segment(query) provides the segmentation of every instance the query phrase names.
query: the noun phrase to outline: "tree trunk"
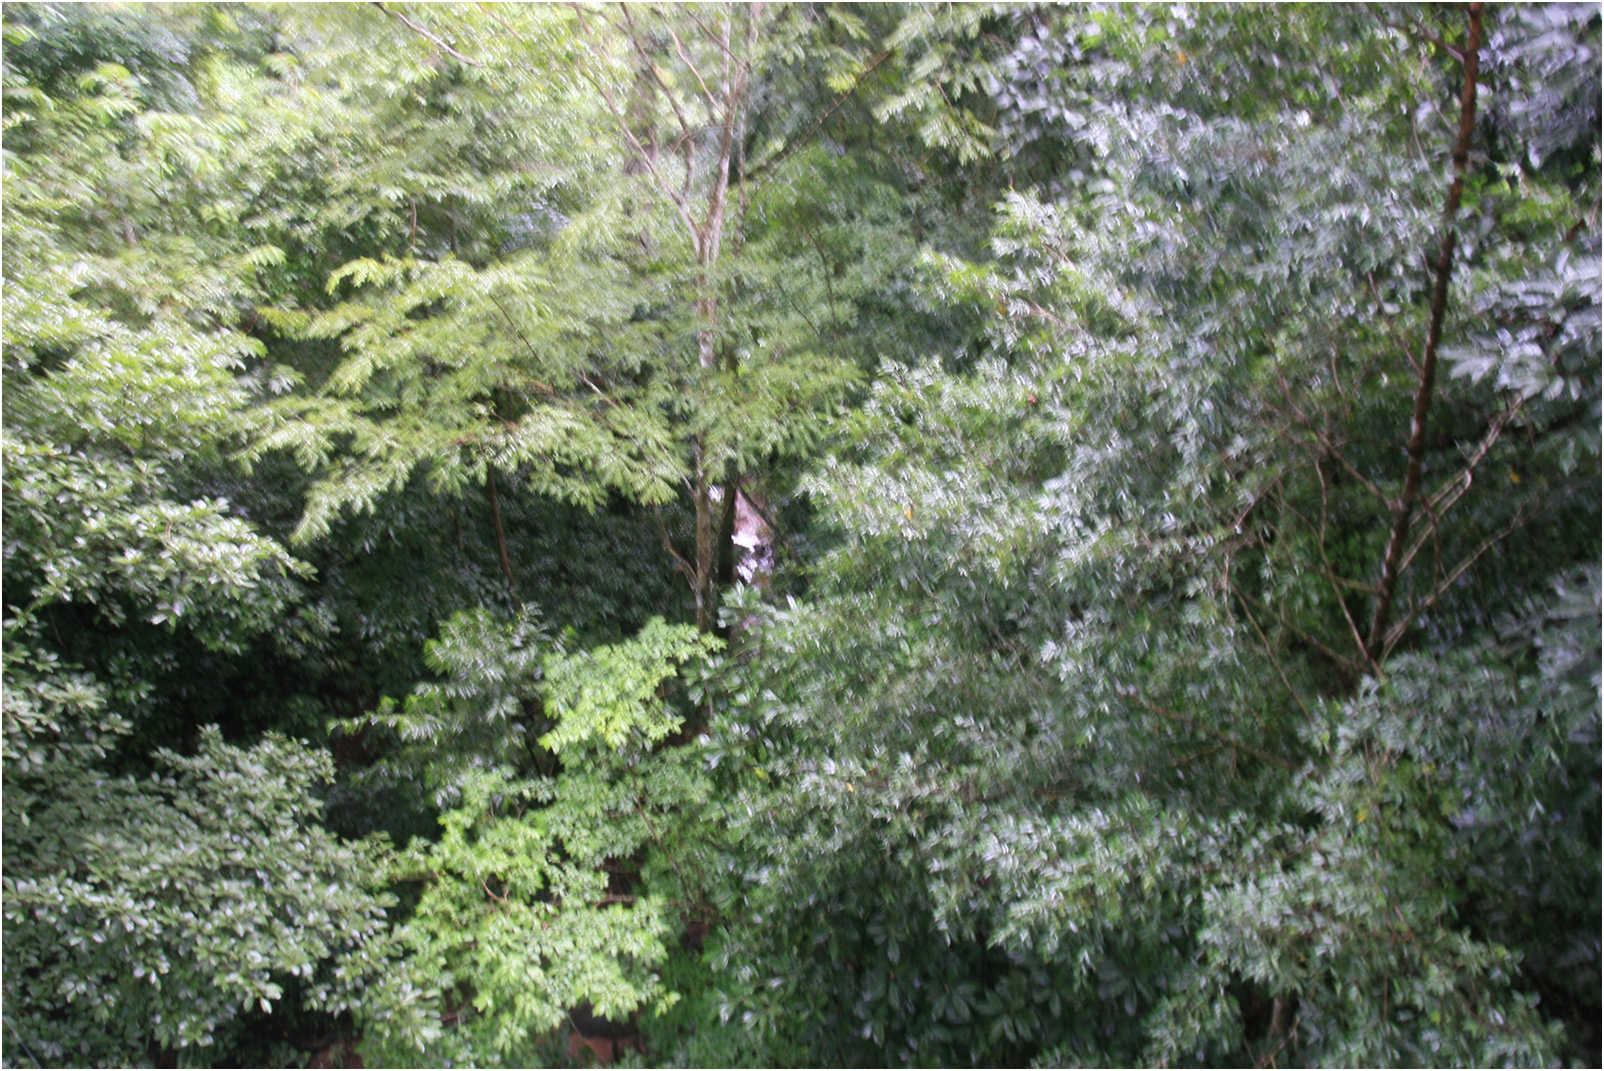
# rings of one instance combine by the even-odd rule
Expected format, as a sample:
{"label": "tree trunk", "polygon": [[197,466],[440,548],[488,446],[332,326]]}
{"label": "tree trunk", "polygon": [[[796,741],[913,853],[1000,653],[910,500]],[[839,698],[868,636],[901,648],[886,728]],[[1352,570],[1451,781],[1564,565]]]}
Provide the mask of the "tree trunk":
{"label": "tree trunk", "polygon": [[[721,43],[724,60],[724,86],[718,155],[714,168],[704,219],[693,230],[698,266],[696,309],[701,323],[697,333],[698,353],[698,373],[703,394],[708,390],[708,381],[717,369],[720,326],[719,300],[713,289],[713,272],[721,254],[735,130],[745,90],[745,75],[734,72],[730,41],[730,15],[726,10]],[[696,519],[695,598],[698,630],[712,632],[717,622],[719,542],[711,495],[714,483],[702,438],[697,438],[694,488]]]}
{"label": "tree trunk", "polygon": [[737,510],[737,499],[741,492],[739,479],[732,478],[723,485],[723,495],[722,508],[717,537],[717,583],[722,590],[734,583],[736,559],[734,539]]}
{"label": "tree trunk", "polygon": [[704,457],[704,445],[699,435],[695,445],[695,547],[693,591],[695,601],[697,629],[703,633],[712,632],[716,624],[717,587],[716,582],[715,520],[713,503],[711,497],[712,483],[707,472]]}
{"label": "tree trunk", "polygon": [[1383,560],[1371,622],[1365,648],[1372,661],[1381,655],[1401,571],[1400,564],[1419,493],[1425,451],[1427,419],[1433,395],[1436,364],[1457,235],[1455,218],[1461,202],[1471,137],[1474,132],[1479,51],[1482,33],[1482,4],[1473,2],[1469,7],[1468,39],[1463,58],[1464,73],[1459,128],[1452,156],[1453,175],[1443,212],[1443,230],[1438,250],[1429,324],[1423,351],[1407,449],[1408,459],[1403,489],[1392,509],[1392,528]]}

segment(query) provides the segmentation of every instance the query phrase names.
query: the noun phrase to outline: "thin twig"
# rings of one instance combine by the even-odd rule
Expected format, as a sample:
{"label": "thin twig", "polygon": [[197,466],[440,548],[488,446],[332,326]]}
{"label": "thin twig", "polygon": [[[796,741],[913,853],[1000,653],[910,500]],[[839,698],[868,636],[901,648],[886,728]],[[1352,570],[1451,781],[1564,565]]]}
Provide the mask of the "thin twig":
{"label": "thin twig", "polygon": [[[1455,567],[1430,593],[1410,614],[1398,620],[1387,632],[1381,655],[1383,659],[1393,650],[1419,615],[1435,605],[1470,567],[1489,550],[1536,517],[1542,511],[1541,507],[1528,510],[1519,511],[1507,525],[1487,538],[1459,562]],[[1580,484],[1572,484],[1560,489],[1559,497],[1580,487]]]}
{"label": "thin twig", "polygon": [[1292,685],[1281,662],[1256,618],[1244,604],[1244,613],[1259,639],[1261,645],[1291,697],[1307,719],[1313,716],[1298,692]]}
{"label": "thin twig", "polygon": [[[1390,500],[1383,490],[1350,462],[1327,432],[1321,427],[1297,404],[1278,361],[1275,362],[1275,370],[1277,381],[1287,406],[1287,410],[1294,419],[1312,433],[1324,454],[1341,464],[1344,469],[1371,494],[1387,504]],[[1272,409],[1276,409],[1272,403],[1265,402]]]}
{"label": "thin twig", "polygon": [[1362,676],[1364,665],[1336,651],[1310,632],[1287,619],[1284,614],[1253,598],[1237,586],[1232,585],[1232,594],[1245,602],[1257,607],[1270,616],[1280,625],[1292,632],[1301,640],[1317,650],[1345,673],[1355,678]]}
{"label": "thin twig", "polygon": [[[579,64],[580,75],[597,91],[629,147],[643,164],[660,191],[667,197],[694,236],[698,231],[685,191],[675,189],[665,178],[657,166],[653,153],[649,152],[630,128],[627,119],[618,107],[615,96],[607,85],[583,65]],[[589,37],[589,27],[581,4],[573,4],[582,33]]]}
{"label": "thin twig", "polygon": [[1325,574],[1330,583],[1356,648],[1370,665],[1373,674],[1378,680],[1382,673],[1366,646],[1355,621],[1348,607],[1336,574],[1328,556],[1326,548],[1328,519],[1328,486],[1318,459],[1314,465],[1320,485],[1321,504],[1317,546]]}
{"label": "thin twig", "polygon": [[465,55],[446,43],[443,39],[401,13],[392,9],[381,0],[377,0],[374,4],[378,9],[400,22],[414,33],[424,38],[463,64],[476,68],[484,68],[484,64]]}
{"label": "thin twig", "polygon": [[676,31],[669,26],[669,33],[675,47],[676,52],[699,86],[704,98],[708,103],[710,109],[709,113],[710,117],[715,116],[719,108],[719,102],[707,85],[699,70],[690,57],[688,52]]}
{"label": "thin twig", "polygon": [[1366,278],[1367,286],[1386,325],[1394,341],[1412,369],[1418,375],[1421,370],[1407,341],[1398,331],[1393,316],[1386,312],[1383,301],[1375,284],[1373,274],[1369,274]]}
{"label": "thin twig", "polygon": [[[640,58],[646,69],[667,100],[681,130],[688,171],[691,167],[691,152],[694,141],[692,130],[673,92],[662,77],[653,60],[641,42],[632,17],[627,6],[621,6],[623,17],[628,28],[624,35]],[[696,75],[699,82],[701,76]]]}
{"label": "thin twig", "polygon": [[730,48],[727,38],[722,39],[709,28],[697,15],[693,5],[686,4],[678,7],[707,39],[721,48],[725,56],[726,61],[737,60]]}
{"label": "thin twig", "polygon": [[1442,38],[1425,27],[1416,19],[1411,16],[1408,26],[1402,26],[1392,23],[1384,22],[1388,27],[1406,33],[1410,33],[1440,49],[1462,64],[1465,60],[1465,52],[1455,48],[1447,43]]}
{"label": "thin twig", "polygon": [[696,572],[690,564],[675,548],[662,518],[660,507],[654,507],[653,513],[660,533],[662,545],[671,558],[674,564],[690,582],[694,586],[696,582]]}
{"label": "thin twig", "polygon": [[1467,459],[1464,468],[1429,497],[1432,508],[1441,512],[1452,506],[1470,487],[1474,470],[1482,461],[1508,425],[1534,395],[1521,395],[1490,424],[1486,433]]}
{"label": "thin twig", "polygon": [[831,268],[820,240],[812,227],[804,226],[804,232],[810,240],[820,259],[826,290],[827,301],[832,321],[837,320],[837,312],[831,277]]}

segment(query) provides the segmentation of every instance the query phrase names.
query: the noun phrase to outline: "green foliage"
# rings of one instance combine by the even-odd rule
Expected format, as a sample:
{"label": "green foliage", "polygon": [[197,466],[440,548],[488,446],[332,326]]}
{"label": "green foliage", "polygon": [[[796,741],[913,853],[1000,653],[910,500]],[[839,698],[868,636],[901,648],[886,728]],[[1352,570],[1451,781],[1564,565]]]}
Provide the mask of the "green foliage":
{"label": "green foliage", "polygon": [[[1595,1065],[1599,1056],[1599,13],[1585,6],[1208,8],[999,5],[384,5],[310,7],[10,5],[4,16],[4,1026],[7,1063],[295,1063],[322,1033],[356,1031],[372,1064],[551,1065],[597,1015],[646,1038],[645,1063],[701,1065]],[[1454,167],[1470,18],[1483,29],[1468,158]],[[781,563],[733,586],[736,521]],[[302,738],[331,728],[337,764]]]}
{"label": "green foliage", "polygon": [[[390,241],[329,271],[327,297],[352,296],[331,306],[263,309],[276,329],[295,339],[337,341],[344,356],[304,394],[283,399],[247,457],[283,450],[319,477],[294,537],[302,542],[325,536],[342,509],[375,510],[423,472],[436,492],[456,493],[500,470],[529,492],[594,509],[614,493],[645,505],[669,504],[693,464],[715,472],[753,470],[773,455],[797,455],[819,441],[816,415],[834,405],[857,380],[852,365],[736,310],[718,330],[721,361],[707,361],[696,310],[707,288],[745,290],[769,272],[763,262],[721,269],[693,249],[680,212],[630,164],[629,132],[614,131],[611,143],[594,132],[616,126],[604,108],[631,92],[624,29],[593,26],[580,14],[550,8],[516,13],[519,25],[506,28],[456,10],[446,14],[466,58],[450,98],[435,101],[440,72],[418,73],[429,91],[401,105],[397,121],[416,131],[420,150],[395,137],[371,138],[385,123],[370,113],[368,139],[349,146],[361,163],[343,165],[339,182],[353,194],[416,204],[468,202],[489,209],[481,230],[471,233],[451,206],[444,217],[413,224],[402,256]],[[376,87],[346,59],[332,66],[344,110],[395,109],[393,86]],[[471,140],[478,163],[471,179],[435,147]],[[520,115],[489,107],[490,99],[543,102],[537,114]],[[393,192],[376,177],[404,163],[411,189]],[[419,41],[403,33],[386,46],[415,58]],[[688,163],[699,186],[708,168]]]}
{"label": "green foliage", "polygon": [[442,679],[419,683],[400,705],[387,697],[371,715],[345,723],[348,731],[360,732],[370,726],[389,731],[399,746],[390,750],[377,774],[413,783],[420,779],[440,806],[453,803],[486,765],[515,767],[529,762],[545,720],[531,715],[541,677],[546,635],[526,614],[505,622],[484,609],[457,614],[442,625],[439,637],[425,645],[424,664]]}
{"label": "green foliage", "polygon": [[160,749],[151,777],[110,777],[94,765],[128,726],[112,714],[105,689],[9,637],[7,644],[5,865],[6,1025],[8,1049],[35,1064],[138,1064],[156,1047],[186,1050],[189,1061],[220,1051],[241,1013],[269,1010],[292,990],[306,1005],[336,1012],[350,1006],[372,961],[390,900],[371,887],[376,858],[369,848],[342,844],[322,829],[314,788],[332,773],[328,759],[284,738],[269,738],[247,749],[225,744],[214,726],[202,733],[199,751],[188,757]]}
{"label": "green foliage", "polygon": [[[674,915],[690,906],[679,863],[706,820],[710,786],[692,751],[658,747],[683,721],[661,692],[680,664],[709,655],[719,643],[689,627],[651,621],[630,641],[577,654],[540,653],[523,625],[499,627],[482,615],[471,614],[449,623],[430,656],[441,670],[453,671],[472,658],[476,673],[420,687],[400,714],[380,712],[374,719],[467,764],[456,775],[437,841],[416,840],[395,865],[398,879],[423,884],[416,908],[397,934],[408,955],[371,993],[360,1018],[372,1056],[387,1063],[432,1066],[444,1061],[531,1061],[542,1039],[582,1003],[599,1015],[621,1019],[651,1001],[662,1008],[678,998],[658,980]],[[549,777],[522,777],[509,761],[509,711],[539,700],[553,727],[538,739],[562,765]],[[475,746],[451,727],[487,723],[504,727]]]}
{"label": "green foliage", "polygon": [[593,397],[590,377],[608,375],[582,363],[588,347],[613,325],[596,319],[599,305],[619,307],[596,293],[598,281],[578,263],[553,265],[542,255],[526,254],[480,272],[454,259],[439,263],[357,261],[342,268],[329,280],[332,292],[342,275],[361,282],[399,284],[374,302],[346,302],[305,323],[307,338],[340,338],[353,355],[333,370],[320,399],[281,402],[277,424],[252,450],[286,449],[310,469],[328,465],[340,443],[349,459],[315,489],[295,537],[302,541],[325,535],[341,507],[372,510],[382,496],[399,492],[419,467],[428,471],[434,489],[451,493],[484,480],[489,466],[518,473],[520,484],[539,495],[596,507],[611,489],[650,504],[669,501],[675,465],[653,405],[621,405],[619,398]]}
{"label": "green foliage", "polygon": [[[1399,659],[1386,683],[1327,711],[1320,749],[1330,761],[1299,789],[1303,805],[1322,825],[1279,859],[1256,863],[1254,876],[1209,894],[1202,936],[1213,971],[1237,973],[1295,995],[1297,1017],[1326,1060],[1363,1064],[1532,1064],[1547,1061],[1562,1042],[1558,1023],[1544,1024],[1536,996],[1512,992],[1523,969],[1531,979],[1597,960],[1589,937],[1533,924],[1538,915],[1598,898],[1596,850],[1588,846],[1598,814],[1597,793],[1580,750],[1598,731],[1591,686],[1598,638],[1596,573],[1590,570],[1574,595],[1551,604],[1553,632],[1522,635],[1501,653],[1488,646],[1451,659]],[[1558,647],[1568,652],[1533,676],[1525,676],[1509,655],[1533,648]],[[1595,983],[1584,969],[1550,990],[1585,1002]],[[1187,1051],[1179,1046],[1160,1051],[1173,1060]]]}
{"label": "green foliage", "polygon": [[[1588,983],[1549,974],[1596,961],[1596,792],[1595,685],[1572,681],[1586,702],[1556,707],[1529,673],[1532,632],[1500,640],[1490,607],[1543,604],[1537,593],[1597,549],[1598,509],[1567,474],[1596,471],[1597,231],[1563,205],[1597,202],[1597,181],[1528,174],[1477,202],[1497,223],[1470,236],[1453,346],[1493,323],[1508,337],[1479,344],[1509,375],[1440,383],[1430,468],[1435,508],[1405,579],[1410,620],[1389,634],[1384,665],[1355,644],[1392,513],[1371,487],[1396,487],[1415,381],[1396,337],[1423,334],[1429,295],[1416,252],[1437,236],[1446,152],[1405,152],[1399,106],[1424,107],[1436,78],[1404,33],[1334,9],[1271,24],[1244,10],[1058,20],[1081,55],[1052,76],[1093,106],[1064,122],[1089,180],[1054,197],[1005,197],[989,259],[930,258],[941,297],[997,311],[989,345],[1004,359],[953,372],[891,369],[852,421],[847,445],[806,483],[836,546],[816,563],[806,604],[755,617],[749,660],[729,671],[730,712],[717,745],[751,757],[765,774],[736,787],[745,906],[712,960],[716,985],[686,1052],[692,1061],[982,1063],[1532,1063],[1586,1051]],[[953,968],[988,992],[1054,993],[1060,1007],[1013,996],[970,1031],[943,1017]],[[1573,667],[1594,657],[1597,597],[1584,579],[1563,604]],[[1553,541],[1518,535],[1498,562],[1482,555],[1538,515],[1552,518]],[[1473,498],[1452,492],[1466,459],[1501,476]],[[1553,814],[1560,863],[1553,882],[1534,886]],[[1342,21],[1352,63],[1328,69],[1329,20]],[[1500,436],[1512,404],[1529,433]],[[1267,71],[1281,95],[1252,83]]]}
{"label": "green foliage", "polygon": [[587,747],[611,751],[629,744],[636,747],[656,745],[679,727],[682,719],[664,709],[654,709],[654,701],[683,661],[712,653],[719,645],[716,639],[654,619],[627,645],[605,648],[575,656],[561,656],[548,662],[546,685],[547,711],[557,724],[539,740],[541,745],[559,754]]}
{"label": "green foliage", "polygon": [[389,899],[376,890],[377,848],[343,844],[322,828],[319,794],[333,771],[327,757],[279,733],[238,745],[169,700],[181,655],[227,662],[248,652],[314,646],[324,638],[315,619],[295,618],[311,572],[222,493],[225,453],[250,425],[248,369],[262,358],[261,344],[232,327],[233,311],[275,255],[240,241],[223,187],[236,178],[230,140],[241,120],[191,95],[210,59],[152,60],[140,70],[84,58],[129,46],[143,58],[163,35],[131,20],[30,7],[6,15],[5,366],[5,1020],[8,1057],[37,1064],[133,1064],[176,1055],[200,1063],[240,1050],[242,1024],[288,1004],[340,1013],[378,959]]}

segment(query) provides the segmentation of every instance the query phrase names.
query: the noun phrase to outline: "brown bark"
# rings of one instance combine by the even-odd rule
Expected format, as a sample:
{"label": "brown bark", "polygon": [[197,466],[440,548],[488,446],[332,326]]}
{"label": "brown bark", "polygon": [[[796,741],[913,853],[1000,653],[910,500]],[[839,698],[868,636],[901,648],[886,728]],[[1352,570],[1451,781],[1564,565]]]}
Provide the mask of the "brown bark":
{"label": "brown bark", "polygon": [[1366,642],[1366,653],[1372,660],[1381,654],[1389,624],[1410,524],[1419,495],[1426,440],[1426,425],[1433,394],[1436,365],[1457,236],[1455,219],[1461,203],[1470,145],[1475,123],[1478,63],[1482,32],[1482,4],[1471,3],[1468,15],[1468,39],[1463,58],[1464,73],[1459,129],[1452,156],[1453,176],[1443,211],[1443,230],[1436,259],[1429,325],[1423,349],[1407,450],[1408,460],[1401,496],[1392,504],[1392,527],[1383,561],[1372,618]]}
{"label": "brown bark", "polygon": [[703,442],[699,436],[695,448],[695,479],[694,496],[695,518],[695,547],[693,589],[698,630],[705,633],[712,631],[716,621],[715,550],[714,513],[711,495],[711,484],[705,463]]}
{"label": "brown bark", "polygon": [[[717,269],[723,248],[731,170],[747,100],[756,35],[763,4],[742,8],[727,6],[716,29],[707,25],[689,5],[680,11],[717,50],[717,68],[700,69],[686,44],[670,26],[674,52],[692,79],[708,113],[708,123],[717,133],[717,150],[710,165],[699,165],[695,148],[702,132],[658,69],[651,44],[627,7],[620,7],[617,25],[638,57],[637,77],[626,113],[605,81],[591,77],[632,155],[627,171],[640,171],[675,210],[687,230],[696,259],[697,271],[692,306],[697,318],[696,341],[697,359],[692,390],[703,394],[712,387],[712,375],[717,371],[722,321],[716,286]],[[728,526],[713,502],[713,489],[724,476],[723,464],[710,457],[707,437],[699,434],[692,442],[692,470],[689,483],[695,517],[694,549],[687,562],[665,537],[665,546],[686,574],[693,591],[698,629],[710,632],[715,625],[721,561]],[[679,130],[679,140],[663,147],[669,151],[659,158],[651,105],[659,99],[666,103]],[[746,15],[745,56],[736,55],[733,39],[736,10]],[[677,186],[668,176],[668,162],[677,150],[684,176]],[[588,10],[575,5],[584,29]],[[699,186],[706,194],[693,195]]]}
{"label": "brown bark", "polygon": [[[714,272],[722,251],[729,183],[737,130],[744,105],[750,61],[737,61],[731,48],[732,14],[727,8],[718,39],[722,56],[722,95],[709,101],[719,108],[719,142],[705,214],[700,224],[691,225],[698,266],[696,310],[702,323],[698,330],[698,372],[704,383],[719,366],[718,349],[721,324],[718,298],[712,288]],[[696,518],[695,597],[698,629],[706,633],[715,629],[720,564],[728,538],[728,526],[715,521],[712,497],[715,475],[705,455],[705,443],[697,439],[694,489]],[[749,58],[760,8],[749,11],[747,51]],[[681,51],[697,82],[705,87],[706,81]],[[733,496],[729,496],[724,508],[733,511]]]}
{"label": "brown bark", "polygon": [[420,24],[410,19],[405,15],[392,9],[385,2],[377,2],[373,5],[387,15],[397,20],[409,30],[433,44],[437,48],[467,66],[481,69],[484,64],[456,50],[444,40]]}

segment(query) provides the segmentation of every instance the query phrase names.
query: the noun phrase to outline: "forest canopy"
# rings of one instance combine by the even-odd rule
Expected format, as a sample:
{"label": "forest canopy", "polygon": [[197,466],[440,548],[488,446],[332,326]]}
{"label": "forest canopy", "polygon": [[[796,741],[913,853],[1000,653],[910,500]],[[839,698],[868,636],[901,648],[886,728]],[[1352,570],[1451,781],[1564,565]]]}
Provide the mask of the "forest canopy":
{"label": "forest canopy", "polygon": [[1600,1058],[1600,15],[1597,5],[384,4],[5,4],[3,22],[3,1034],[4,1066],[1063,1066],[1598,1066]]}

